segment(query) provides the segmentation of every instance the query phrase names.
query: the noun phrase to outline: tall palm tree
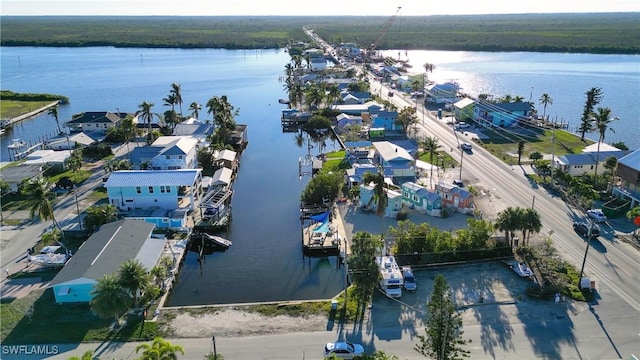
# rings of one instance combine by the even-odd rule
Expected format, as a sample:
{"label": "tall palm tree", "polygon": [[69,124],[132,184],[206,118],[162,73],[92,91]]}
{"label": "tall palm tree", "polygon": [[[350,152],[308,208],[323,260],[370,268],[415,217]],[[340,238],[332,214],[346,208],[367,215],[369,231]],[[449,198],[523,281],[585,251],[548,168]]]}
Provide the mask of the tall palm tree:
{"label": "tall palm tree", "polygon": [[141,357],[137,358],[140,360],[176,360],[178,357],[178,353],[184,355],[184,350],[182,346],[178,345],[172,345],[170,342],[159,337],[156,337],[151,344],[141,344],[136,347],[136,354],[142,350]]}
{"label": "tall palm tree", "polygon": [[117,322],[119,317],[127,311],[131,305],[131,298],[126,289],[122,286],[114,275],[107,274],[98,281],[91,292],[92,298],[90,302],[90,306],[91,310],[102,318],[107,318],[114,317]]}
{"label": "tall palm tree", "polygon": [[383,216],[385,212],[387,205],[388,200],[387,195],[385,190],[384,175],[381,168],[379,172],[373,173],[369,172],[365,172],[363,178],[363,183],[368,184],[373,183],[374,185],[373,196],[370,202],[374,200],[377,204],[376,211],[376,215]]}
{"label": "tall palm tree", "polygon": [[508,207],[508,208],[499,213],[495,223],[497,229],[505,232],[505,236],[508,243],[513,247],[513,234],[515,230],[521,229],[521,218],[520,214],[522,210],[521,208]]}
{"label": "tall palm tree", "polygon": [[[433,71],[436,67],[435,65],[427,62],[428,63],[423,64],[423,68],[425,69],[425,79],[428,79],[428,73],[432,73]],[[426,87],[426,82],[425,85]]]}
{"label": "tall palm tree", "polygon": [[197,120],[199,116],[199,111],[202,110],[202,105],[201,105],[195,101],[190,104],[189,109],[190,110],[193,117]]}
{"label": "tall palm tree", "polygon": [[145,101],[143,101],[139,106],[140,111],[139,109],[136,113],[136,117],[137,115],[141,120],[142,121],[147,123],[148,125],[148,135],[152,134],[152,125],[151,127],[152,120],[154,116],[158,115],[152,112],[152,108],[154,105],[153,103],[149,103]]}
{"label": "tall palm tree", "polygon": [[523,243],[525,239],[528,246],[529,238],[531,233],[539,233],[542,226],[540,216],[536,210],[532,208],[527,208],[522,211],[521,217],[522,215],[522,223]]}
{"label": "tall palm tree", "polygon": [[129,259],[122,264],[118,270],[117,274],[120,285],[128,291],[133,299],[136,308],[138,304],[139,293],[143,291],[150,283],[150,277],[147,272],[147,271],[142,263],[135,259]]}
{"label": "tall palm tree", "polygon": [[42,177],[37,177],[29,180],[21,189],[22,194],[27,197],[27,203],[29,204],[30,212],[30,218],[32,219],[38,215],[42,220],[52,220],[54,226],[60,230],[62,241],[60,244],[66,249],[65,245],[66,241],[63,229],[55,218],[54,213],[53,205],[52,201],[55,195],[51,191],[51,185],[47,179]]}
{"label": "tall palm tree", "polygon": [[340,96],[340,90],[337,84],[332,84],[328,86],[327,97],[327,101],[331,106]]}
{"label": "tall palm tree", "polygon": [[586,101],[584,107],[580,125],[578,130],[581,134],[581,140],[585,141],[584,140],[585,133],[593,129],[593,111],[596,105],[600,103],[602,99],[602,88],[594,87],[586,91]]}
{"label": "tall palm tree", "polygon": [[62,134],[62,131],[59,122],[59,117],[57,107],[57,105],[50,108],[49,109],[47,113],[49,115],[53,116],[55,121],[56,121],[58,134]]}
{"label": "tall palm tree", "polygon": [[525,142],[522,140],[518,142],[517,155],[518,153],[518,165],[521,165],[521,158],[524,151],[525,146]]}
{"label": "tall palm tree", "polygon": [[423,141],[422,139],[421,145],[425,152],[428,152],[431,166],[430,173],[430,188],[433,188],[432,182],[433,174],[433,160],[434,156],[437,152],[437,150],[440,146],[438,143],[439,139],[434,136],[432,137],[426,137]]}
{"label": "tall palm tree", "polygon": [[549,94],[545,93],[543,94],[542,94],[539,100],[540,104],[543,105],[543,119],[546,119],[546,109],[548,105],[552,105],[553,104],[553,100],[550,96]]}
{"label": "tall palm tree", "polygon": [[322,103],[324,99],[324,93],[319,85],[314,84],[309,86],[305,92],[305,102],[309,109],[313,107],[318,108]]}
{"label": "tall palm tree", "polygon": [[609,126],[613,122],[619,119],[616,117],[611,117],[611,109],[607,107],[603,108],[599,107],[596,114],[594,114],[594,121],[595,127],[599,133],[599,138],[597,148],[596,161],[594,175],[594,184],[598,183],[597,182],[597,174],[599,162],[600,146],[604,141],[607,129],[613,131],[611,132],[616,132]]}
{"label": "tall palm tree", "polygon": [[175,111],[176,99],[174,94],[170,94],[166,96],[168,97],[163,98],[163,105],[168,106],[170,106],[172,111]]}
{"label": "tall palm tree", "polygon": [[171,85],[171,89],[170,93],[172,94],[176,104],[179,106],[180,111],[180,115],[182,115],[182,105],[183,101],[181,91],[181,87],[179,83],[172,83]]}
{"label": "tall palm tree", "polygon": [[123,139],[127,147],[127,152],[130,156],[129,146],[129,142],[136,137],[136,127],[131,116],[127,116],[120,124],[120,126],[122,133]]}

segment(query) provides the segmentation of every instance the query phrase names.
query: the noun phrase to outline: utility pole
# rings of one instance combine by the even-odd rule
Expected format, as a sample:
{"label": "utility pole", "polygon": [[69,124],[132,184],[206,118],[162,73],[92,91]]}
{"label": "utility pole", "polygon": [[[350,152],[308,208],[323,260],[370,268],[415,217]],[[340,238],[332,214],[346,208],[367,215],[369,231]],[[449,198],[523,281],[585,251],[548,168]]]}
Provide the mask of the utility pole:
{"label": "utility pole", "polygon": [[578,281],[578,288],[581,289],[581,282],[583,275],[584,269],[586,262],[588,251],[590,246],[593,224],[591,220],[590,221],[589,219],[587,223],[589,227],[587,233],[587,246],[585,251],[583,260]]}

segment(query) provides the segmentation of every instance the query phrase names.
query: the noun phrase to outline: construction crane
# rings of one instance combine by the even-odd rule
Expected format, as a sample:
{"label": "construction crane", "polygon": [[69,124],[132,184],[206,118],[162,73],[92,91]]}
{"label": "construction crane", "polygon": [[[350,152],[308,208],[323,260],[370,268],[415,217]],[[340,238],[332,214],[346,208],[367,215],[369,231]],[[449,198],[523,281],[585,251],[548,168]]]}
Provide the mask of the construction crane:
{"label": "construction crane", "polygon": [[401,6],[398,6],[396,12],[386,20],[385,24],[384,24],[382,29],[375,41],[375,42],[371,44],[370,48],[370,52],[373,53],[377,50],[377,46],[387,33],[390,28],[393,24],[399,13],[402,8]]}

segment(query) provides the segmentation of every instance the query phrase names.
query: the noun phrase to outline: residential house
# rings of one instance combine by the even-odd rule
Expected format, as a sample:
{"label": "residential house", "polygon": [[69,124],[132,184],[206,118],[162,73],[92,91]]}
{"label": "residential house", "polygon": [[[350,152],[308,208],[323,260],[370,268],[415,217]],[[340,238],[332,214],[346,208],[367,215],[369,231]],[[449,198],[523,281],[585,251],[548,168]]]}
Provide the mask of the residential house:
{"label": "residential house", "polygon": [[439,104],[454,103],[459,100],[458,94],[460,89],[459,83],[451,82],[441,84],[433,84],[425,86],[425,103],[434,103]]}
{"label": "residential house", "polygon": [[361,104],[362,102],[358,98],[354,96],[349,93],[345,93],[347,94],[341,95],[340,102],[340,104],[347,105]]}
{"label": "residential house", "polygon": [[226,167],[222,167],[215,171],[214,175],[212,176],[210,186],[217,187],[222,187],[224,188],[229,187],[232,183],[233,177],[233,173],[234,173],[232,169]]}
{"label": "residential house", "polygon": [[161,136],[154,141],[154,143],[148,146],[134,148],[130,155],[130,161],[135,168],[143,169],[160,170],[192,169],[197,167],[197,147],[199,143],[198,139],[187,136]]}
{"label": "residential house", "polygon": [[312,71],[320,71],[326,69],[327,65],[327,61],[325,57],[324,50],[320,49],[308,49],[304,51],[304,56],[308,57],[309,65]]}
{"label": "residential house", "polygon": [[361,126],[363,121],[362,116],[350,115],[342,113],[336,117],[337,126],[343,128],[346,126],[350,126],[357,125]]}
{"label": "residential house", "polygon": [[19,184],[24,180],[38,177],[43,175],[45,167],[43,164],[33,164],[29,165],[22,163],[15,163],[14,162],[15,166],[6,166],[0,170],[0,178],[6,182],[11,187],[11,191],[17,191]]}
{"label": "residential house", "polygon": [[350,165],[359,164],[373,164],[372,159],[374,153],[370,141],[359,141],[357,142],[344,142],[345,150],[345,156],[348,161]]}
{"label": "residential house", "polygon": [[[397,213],[402,210],[402,194],[399,192],[391,189],[385,188],[385,192],[387,197],[387,205],[384,214],[385,217],[395,218]],[[374,195],[374,186],[371,184],[361,184],[360,189],[359,206],[370,211],[375,211],[377,207],[377,201]]]}
{"label": "residential house", "polygon": [[229,142],[232,146],[236,152],[240,152],[245,149],[248,144],[248,133],[247,129],[248,125],[244,124],[236,124],[235,130],[231,133]]}
{"label": "residential house", "polygon": [[367,164],[358,164],[356,163],[350,168],[346,170],[346,181],[349,187],[350,188],[356,186],[358,186],[363,183],[363,178],[365,173],[370,173],[375,174],[380,170],[376,166],[371,163]]}
{"label": "residential house", "polygon": [[617,174],[620,180],[618,184],[613,189],[613,195],[620,198],[630,201],[631,208],[638,206],[640,206],[640,150],[636,150],[622,157],[618,161],[617,170]]}
{"label": "residential house", "polygon": [[402,198],[403,204],[413,209],[417,209],[424,212],[429,215],[434,216],[441,216],[442,203],[442,199],[438,193],[430,191],[426,188],[413,182],[406,182],[402,184]]}
{"label": "residential house", "polygon": [[39,165],[41,166],[46,165],[47,168],[54,167],[62,170],[66,169],[66,160],[71,157],[72,151],[70,150],[63,150],[59,151],[49,150],[36,150],[26,155],[26,160],[23,164],[30,165]]}
{"label": "residential house", "polygon": [[100,112],[88,112],[82,113],[74,117],[70,121],[66,122],[66,126],[69,128],[70,132],[106,132],[107,129],[119,125],[120,121],[128,116],[132,116],[131,114],[119,112],[115,113],[106,111]]}
{"label": "residential house", "polygon": [[457,121],[464,122],[468,120],[472,120],[474,115],[474,107],[475,101],[472,99],[466,97],[458,101],[453,104],[454,108],[454,116]]}
{"label": "residential house", "polygon": [[217,169],[222,168],[226,168],[231,169],[234,173],[239,165],[239,161],[238,157],[237,152],[227,149],[220,151],[216,150],[213,154],[214,162],[214,168]]}
{"label": "residential house", "polygon": [[371,99],[371,94],[368,92],[359,92],[353,91],[343,90],[340,95],[341,99],[341,104],[349,105],[358,104],[364,104],[367,100]]}
{"label": "residential house", "polygon": [[397,111],[380,111],[375,114],[371,114],[371,128],[380,128],[386,131],[402,131],[402,125],[397,123],[398,113]]}
{"label": "residential house", "polygon": [[181,169],[177,170],[125,170],[113,172],[105,183],[109,202],[123,212],[135,209],[159,209],[172,210],[183,208],[194,209],[196,199],[199,193],[202,169]]}
{"label": "residential house", "polygon": [[442,208],[450,208],[465,214],[473,212],[475,208],[474,197],[470,192],[465,189],[452,184],[440,182],[436,184],[436,191],[442,200]]}
{"label": "residential house", "polygon": [[519,121],[528,119],[532,114],[532,105],[527,102],[493,103],[485,102],[477,102],[474,107],[474,111],[473,120],[484,126],[510,127],[517,125]]}
{"label": "residential house", "polygon": [[52,288],[56,303],[89,303],[93,297],[92,292],[99,279],[108,274],[114,274],[126,260],[134,259],[138,261],[149,271],[157,264],[162,256],[166,240],[151,237],[154,225],[142,221],[126,220],[120,220],[115,222],[102,225],[98,231],[91,235],[58,273],[49,284],[47,288]]}
{"label": "residential house", "polygon": [[406,181],[414,181],[416,175],[415,160],[407,150],[402,147],[387,141],[372,142],[375,152],[374,159],[374,163],[379,164],[384,170],[386,175],[391,173],[391,181],[396,184]]}
{"label": "residential house", "polygon": [[174,127],[172,135],[177,136],[187,136],[192,137],[198,139],[202,143],[206,143],[207,137],[213,133],[214,127],[212,123],[202,123],[192,118],[190,118],[178,124]]}
{"label": "residential house", "polygon": [[91,137],[83,132],[78,133],[74,133],[67,136],[62,136],[50,139],[45,142],[44,148],[50,150],[71,150],[77,148],[85,147],[96,143],[96,140]]}
{"label": "residential house", "polygon": [[613,156],[620,159],[631,152],[629,151],[617,150],[615,151],[602,151],[598,154],[597,152],[591,152],[575,154],[567,154],[555,157],[554,167],[568,173],[573,176],[578,176],[586,174],[595,174],[595,166],[597,161],[600,175],[605,170],[604,165],[608,157]]}
{"label": "residential house", "polygon": [[368,101],[368,102],[361,104],[335,105],[331,106],[332,110],[350,115],[362,116],[363,113],[367,113],[371,115],[377,114],[383,107],[382,105],[374,101]]}

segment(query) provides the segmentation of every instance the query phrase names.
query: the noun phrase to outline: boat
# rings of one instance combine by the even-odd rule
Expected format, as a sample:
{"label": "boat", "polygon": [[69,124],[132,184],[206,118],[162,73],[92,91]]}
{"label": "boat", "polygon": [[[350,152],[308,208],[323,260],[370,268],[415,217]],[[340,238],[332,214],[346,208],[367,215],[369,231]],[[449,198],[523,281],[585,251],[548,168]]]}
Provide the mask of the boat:
{"label": "boat", "polygon": [[230,247],[233,243],[231,241],[221,237],[220,236],[212,235],[206,233],[202,233],[199,235],[204,236],[204,238],[208,240],[216,245],[226,248]]}
{"label": "boat", "polygon": [[511,260],[513,261],[508,261],[507,264],[513,271],[521,277],[529,277],[535,276],[533,272],[525,263],[516,261],[517,260]]}
{"label": "boat", "polygon": [[277,101],[281,104],[287,104],[287,106],[290,102],[289,99],[285,98],[282,98]]}
{"label": "boat", "polygon": [[52,251],[41,253],[37,255],[33,255],[28,257],[28,261],[30,264],[34,264],[46,267],[60,267],[64,266],[71,257],[69,253],[56,253],[55,250]]}
{"label": "boat", "polygon": [[12,143],[7,146],[8,149],[19,149],[27,146],[27,144],[26,142],[16,138],[14,139],[12,139]]}

